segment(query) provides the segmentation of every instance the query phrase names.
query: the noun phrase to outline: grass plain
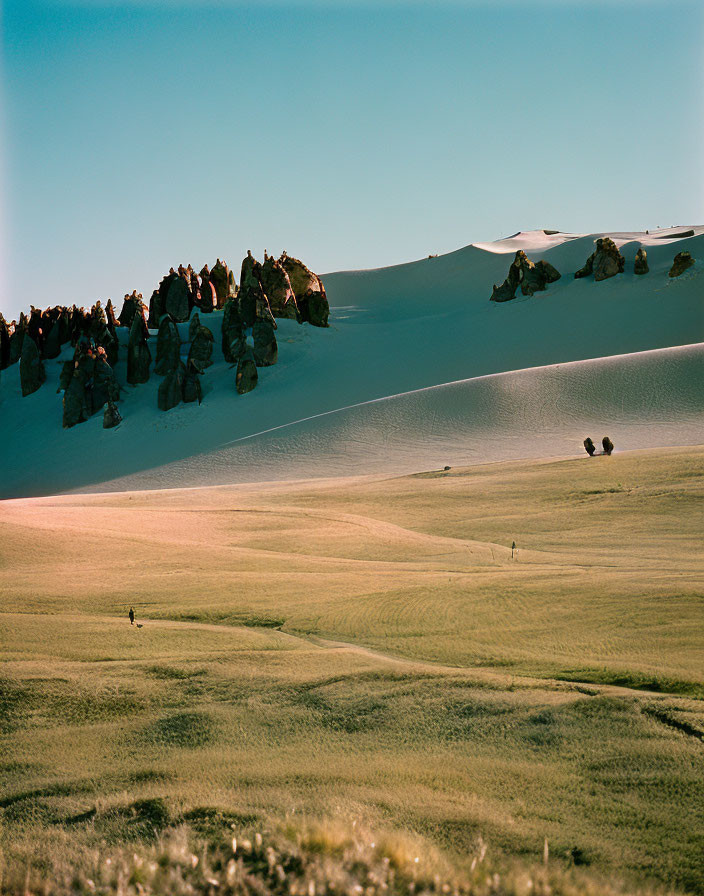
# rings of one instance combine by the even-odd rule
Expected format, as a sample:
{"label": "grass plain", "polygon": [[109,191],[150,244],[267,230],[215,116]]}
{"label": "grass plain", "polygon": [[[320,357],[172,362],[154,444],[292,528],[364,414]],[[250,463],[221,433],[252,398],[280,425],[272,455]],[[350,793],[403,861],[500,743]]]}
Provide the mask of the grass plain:
{"label": "grass plain", "polygon": [[[468,864],[482,836],[497,856],[539,860],[547,838],[552,862],[588,867],[590,873],[690,892],[704,891],[704,615],[703,610],[704,448],[623,453],[604,458],[507,463],[409,476],[19,500],[0,503],[0,647],[0,805],[4,887],[11,889],[46,876],[57,861],[80,863],[89,850],[145,841],[182,821],[204,836],[221,824],[262,829],[299,818],[401,832]],[[134,604],[140,629],[125,619]]]}

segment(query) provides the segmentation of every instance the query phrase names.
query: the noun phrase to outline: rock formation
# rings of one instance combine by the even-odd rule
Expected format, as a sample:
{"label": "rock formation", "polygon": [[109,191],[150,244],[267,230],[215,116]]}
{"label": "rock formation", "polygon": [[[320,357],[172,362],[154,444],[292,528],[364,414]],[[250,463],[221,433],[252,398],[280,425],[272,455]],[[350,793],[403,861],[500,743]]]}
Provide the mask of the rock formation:
{"label": "rock formation", "polygon": [[289,281],[293,290],[301,320],[317,327],[328,327],[329,306],[322,280],[300,260],[289,256],[284,251],[279,261],[288,275]]}
{"label": "rock formation", "polygon": [[647,260],[647,251],[642,247],[640,247],[635,255],[634,266],[634,274],[639,275],[644,275],[649,272],[649,268]]}
{"label": "rock formation", "polygon": [[86,388],[87,376],[86,371],[75,362],[69,384],[64,392],[63,403],[63,428],[70,428],[77,424],[85,421],[89,415],[86,404]]}
{"label": "rock formation", "polygon": [[668,275],[671,279],[679,276],[686,270],[694,264],[695,260],[688,251],[680,251],[675,257],[671,268]]}
{"label": "rock formation", "polygon": [[199,315],[196,311],[189,323],[188,336],[188,341],[191,342],[193,341],[196,335],[201,324]]}
{"label": "rock formation", "polygon": [[245,394],[251,391],[256,387],[258,379],[258,375],[253,353],[251,348],[247,346],[238,363],[236,375],[236,389],[239,394]]}
{"label": "rock formation", "polygon": [[260,269],[260,285],[267,299],[272,313],[275,318],[287,318],[297,320],[302,320],[298,307],[293,289],[288,275],[282,263],[269,256]]}
{"label": "rock formation", "polygon": [[108,401],[103,414],[103,429],[115,428],[122,420],[120,413],[113,401]]}
{"label": "rock formation", "polygon": [[278,348],[275,333],[275,324],[270,320],[265,318],[255,320],[253,328],[253,340],[254,346],[253,353],[255,361],[257,367],[261,367],[270,366],[276,364],[278,357]]}
{"label": "rock formation", "polygon": [[19,361],[22,351],[22,347],[27,327],[27,318],[22,312],[18,321],[10,337],[9,366]]}
{"label": "rock formation", "polygon": [[10,333],[9,328],[3,316],[0,313],[0,370],[7,368],[10,363]]}
{"label": "rock formation", "polygon": [[61,351],[60,334],[61,325],[58,319],[51,326],[44,342],[43,353],[44,357],[48,359],[54,359],[58,357]]}
{"label": "rock formation", "polygon": [[125,295],[123,306],[118,319],[119,325],[124,327],[131,328],[135,315],[140,315],[145,307],[143,303],[141,294],[137,295],[136,290],[130,295]]}
{"label": "rock formation", "polygon": [[210,280],[215,290],[217,309],[223,308],[230,291],[229,272],[228,266],[218,258],[210,274]]}
{"label": "rock formation", "polygon": [[37,391],[46,379],[46,372],[34,339],[27,332],[23,340],[20,362],[20,375],[22,395],[25,397]]}
{"label": "rock formation", "polygon": [[224,359],[230,363],[236,363],[244,352],[246,345],[244,326],[240,314],[237,298],[230,297],[225,304],[222,323],[222,348]]}
{"label": "rock formation", "polygon": [[165,411],[169,410],[178,405],[181,401],[183,384],[186,372],[185,365],[180,361],[178,365],[167,374],[161,383],[158,390],[158,406],[160,410]]}
{"label": "rock formation", "polygon": [[151,353],[147,343],[148,330],[143,310],[140,308],[140,312],[134,315],[130,331],[127,356],[127,382],[133,385],[145,383],[149,380],[149,369],[151,362]]}
{"label": "rock formation", "polygon": [[528,258],[523,250],[518,250],[509,268],[507,279],[499,286],[493,285],[491,301],[500,302],[512,300],[519,285],[524,296],[532,296],[537,291],[544,291],[549,283],[559,280],[561,275],[553,266],[544,260],[534,263]]}
{"label": "rock formation", "polygon": [[91,358],[93,367],[92,380],[92,390],[91,399],[88,403],[88,409],[90,414],[94,413],[99,410],[108,402],[115,402],[119,400],[120,388],[113,369],[109,363],[105,349],[101,347],[97,351],[95,357]]}
{"label": "rock formation", "polygon": [[160,323],[157,337],[156,358],[154,372],[159,375],[166,375],[178,365],[180,357],[181,342],[177,326],[167,313],[162,318]]}
{"label": "rock formation", "polygon": [[158,289],[153,291],[149,304],[148,321],[148,329],[158,329],[159,323],[165,312],[165,302]]}
{"label": "rock formation", "polygon": [[211,313],[217,306],[217,296],[214,285],[211,280],[211,273],[206,263],[200,273],[201,281],[199,307],[203,313]]}
{"label": "rock formation", "polygon": [[199,376],[200,372],[193,361],[189,361],[183,381],[182,390],[183,401],[187,403],[197,401],[199,405],[202,400],[202,390]]}
{"label": "rock formation", "polygon": [[171,279],[166,298],[165,309],[174,321],[179,322],[184,322],[188,320],[190,313],[190,297],[188,285],[186,279],[178,275]]}
{"label": "rock formation", "polygon": [[208,328],[200,325],[191,344],[188,356],[188,363],[193,362],[200,371],[204,370],[212,364],[212,354],[214,342],[214,337],[212,331]]}
{"label": "rock formation", "polygon": [[597,239],[595,252],[590,255],[583,267],[574,274],[575,279],[583,278],[593,273],[595,281],[599,281],[610,278],[624,271],[625,259],[612,239],[607,237]]}
{"label": "rock formation", "polygon": [[266,300],[260,278],[261,272],[261,265],[253,257],[249,249],[247,255],[243,260],[241,269],[240,286],[238,293],[238,303],[239,313],[242,323],[245,328],[253,326],[257,312],[257,303]]}

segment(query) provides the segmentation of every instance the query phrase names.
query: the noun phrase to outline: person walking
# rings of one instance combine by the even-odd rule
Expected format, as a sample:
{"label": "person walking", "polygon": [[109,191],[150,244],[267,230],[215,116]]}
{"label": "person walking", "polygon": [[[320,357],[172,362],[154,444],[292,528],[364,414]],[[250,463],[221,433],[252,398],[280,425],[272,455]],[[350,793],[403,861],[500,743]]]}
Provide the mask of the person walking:
{"label": "person walking", "polygon": [[130,607],[128,616],[129,614],[130,624],[132,625],[134,624],[135,616],[134,610],[133,607]]}

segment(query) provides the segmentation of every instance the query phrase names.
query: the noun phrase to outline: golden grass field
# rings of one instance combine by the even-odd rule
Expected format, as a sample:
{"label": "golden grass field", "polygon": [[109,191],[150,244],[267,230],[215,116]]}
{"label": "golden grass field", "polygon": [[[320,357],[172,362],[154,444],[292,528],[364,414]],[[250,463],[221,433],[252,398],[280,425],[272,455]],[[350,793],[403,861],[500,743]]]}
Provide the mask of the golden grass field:
{"label": "golden grass field", "polygon": [[[0,643],[4,660],[0,684],[0,814],[4,888],[9,892],[48,875],[57,861],[78,863],[93,848],[147,841],[165,827],[184,821],[203,836],[222,823],[261,828],[300,818],[402,833],[440,849],[460,867],[474,856],[481,836],[497,856],[540,862],[547,837],[551,863],[583,866],[590,874],[693,893],[704,890],[704,544],[704,447],[623,453],[608,457],[498,464],[411,476],[19,500],[0,503]],[[134,604],[140,629],[125,618]]]}

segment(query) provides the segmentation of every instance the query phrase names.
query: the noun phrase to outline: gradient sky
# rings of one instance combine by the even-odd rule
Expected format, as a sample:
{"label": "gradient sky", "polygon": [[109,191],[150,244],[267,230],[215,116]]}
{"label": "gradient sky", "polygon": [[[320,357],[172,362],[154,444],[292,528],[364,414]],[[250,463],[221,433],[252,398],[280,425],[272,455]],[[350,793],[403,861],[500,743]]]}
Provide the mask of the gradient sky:
{"label": "gradient sky", "polygon": [[120,299],[135,287],[147,298],[170,265],[227,259],[237,272],[245,251],[297,254],[318,272],[392,264],[537,227],[586,232],[703,223],[704,3],[693,2],[540,2],[370,3],[129,2],[4,0],[3,9],[3,244],[0,308],[10,319],[27,306]]}

